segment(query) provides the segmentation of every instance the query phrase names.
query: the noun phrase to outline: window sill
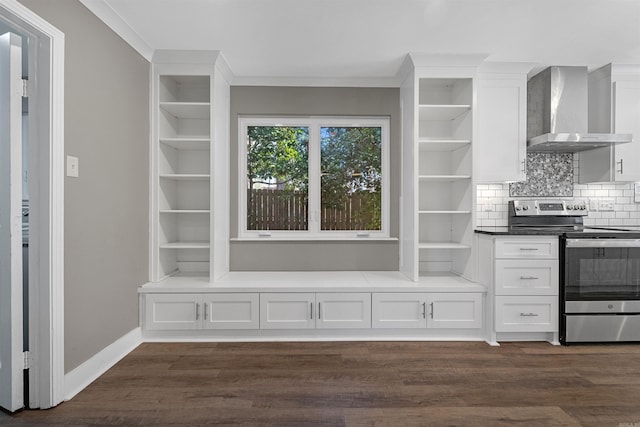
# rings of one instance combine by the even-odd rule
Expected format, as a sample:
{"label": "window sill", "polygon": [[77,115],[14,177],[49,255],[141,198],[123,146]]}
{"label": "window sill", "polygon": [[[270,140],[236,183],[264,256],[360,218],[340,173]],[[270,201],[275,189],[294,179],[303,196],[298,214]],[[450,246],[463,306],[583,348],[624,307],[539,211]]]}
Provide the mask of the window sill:
{"label": "window sill", "polygon": [[400,240],[396,237],[342,237],[338,236],[316,237],[308,237],[302,236],[298,237],[284,236],[268,236],[263,237],[242,237],[230,238],[230,242],[325,242],[323,241],[332,242],[356,242],[354,241],[363,242],[390,242]]}

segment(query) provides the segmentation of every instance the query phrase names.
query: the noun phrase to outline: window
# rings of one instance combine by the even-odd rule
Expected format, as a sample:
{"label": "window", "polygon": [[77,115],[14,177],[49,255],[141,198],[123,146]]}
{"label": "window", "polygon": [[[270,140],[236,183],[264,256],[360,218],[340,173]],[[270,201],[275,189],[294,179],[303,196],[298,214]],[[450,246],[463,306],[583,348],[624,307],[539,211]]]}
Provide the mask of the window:
{"label": "window", "polygon": [[239,120],[239,190],[240,238],[268,238],[303,239],[388,237],[388,159],[389,143],[388,118],[250,118],[244,117]]}

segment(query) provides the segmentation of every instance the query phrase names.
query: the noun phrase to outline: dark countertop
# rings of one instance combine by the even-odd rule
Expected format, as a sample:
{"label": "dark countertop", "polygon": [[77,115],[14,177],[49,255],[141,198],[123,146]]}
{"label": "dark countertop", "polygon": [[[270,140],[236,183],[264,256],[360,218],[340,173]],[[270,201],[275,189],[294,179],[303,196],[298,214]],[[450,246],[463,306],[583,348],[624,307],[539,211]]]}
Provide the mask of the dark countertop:
{"label": "dark countertop", "polygon": [[527,230],[525,229],[513,230],[506,226],[486,226],[484,227],[476,227],[474,231],[481,234],[496,235],[528,235],[551,236],[558,236],[562,235],[565,231],[553,230]]}

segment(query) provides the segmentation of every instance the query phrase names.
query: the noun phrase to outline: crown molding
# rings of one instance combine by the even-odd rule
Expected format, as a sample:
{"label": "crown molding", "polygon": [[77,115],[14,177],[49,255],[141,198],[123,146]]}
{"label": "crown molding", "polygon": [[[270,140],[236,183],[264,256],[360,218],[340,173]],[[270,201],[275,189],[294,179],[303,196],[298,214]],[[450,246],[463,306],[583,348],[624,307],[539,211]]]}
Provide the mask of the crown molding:
{"label": "crown molding", "polygon": [[153,55],[153,48],[147,44],[147,43],[109,4],[107,0],[79,0],[83,5],[110,28],[136,51],[148,61],[151,62]]}

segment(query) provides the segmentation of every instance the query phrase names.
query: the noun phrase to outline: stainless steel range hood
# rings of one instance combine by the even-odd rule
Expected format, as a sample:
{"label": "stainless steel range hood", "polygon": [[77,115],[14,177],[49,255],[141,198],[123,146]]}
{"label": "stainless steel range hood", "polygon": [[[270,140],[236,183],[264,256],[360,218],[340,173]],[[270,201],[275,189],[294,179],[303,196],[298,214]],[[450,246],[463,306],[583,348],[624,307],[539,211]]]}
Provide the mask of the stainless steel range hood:
{"label": "stainless steel range hood", "polygon": [[527,124],[527,133],[528,137],[527,150],[531,152],[576,152],[610,146],[614,144],[632,142],[632,134],[614,134],[588,133],[588,67],[566,66],[553,66],[547,68],[531,78],[528,83]]}

